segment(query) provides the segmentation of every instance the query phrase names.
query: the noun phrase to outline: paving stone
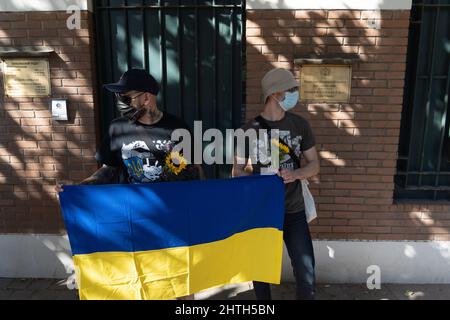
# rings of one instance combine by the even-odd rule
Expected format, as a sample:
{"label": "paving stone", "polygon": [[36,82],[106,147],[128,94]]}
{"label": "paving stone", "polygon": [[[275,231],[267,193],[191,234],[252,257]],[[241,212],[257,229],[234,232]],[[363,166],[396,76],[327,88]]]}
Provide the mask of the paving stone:
{"label": "paving stone", "polygon": [[38,290],[33,292],[31,300],[78,300],[78,294],[75,292],[70,291],[54,290]]}
{"label": "paving stone", "polygon": [[240,284],[227,285],[222,287],[213,288],[206,290],[196,294],[195,297],[198,300],[227,300],[225,299],[235,300],[237,296],[250,290],[252,287],[250,283],[244,283]]}
{"label": "paving stone", "polygon": [[[395,300],[395,296],[385,285],[380,289],[368,289],[365,284],[351,284],[347,285],[334,285],[337,290],[334,291],[334,295],[333,300]],[[325,292],[327,288],[324,285],[323,289]]]}
{"label": "paving stone", "polygon": [[31,300],[33,293],[32,291],[24,290],[13,290],[11,295],[8,298],[8,300]]}
{"label": "paving stone", "polygon": [[397,300],[450,300],[450,284],[388,284],[387,287],[392,291],[395,296]]}
{"label": "paving stone", "polygon": [[0,300],[8,300],[8,299],[12,293],[12,291],[8,290],[0,290]]}
{"label": "paving stone", "polygon": [[54,281],[55,280],[49,279],[34,279],[27,289],[28,290],[33,290],[31,291],[38,290],[42,290],[50,288],[53,285]]}
{"label": "paving stone", "polygon": [[59,290],[64,291],[69,290],[68,286],[68,282],[67,279],[62,279],[64,280],[53,280],[53,282],[48,289],[53,290]]}
{"label": "paving stone", "polygon": [[275,300],[295,300],[296,296],[296,288],[294,283],[283,283],[280,285],[271,285],[272,298]]}
{"label": "paving stone", "polygon": [[[450,284],[383,284],[380,290],[369,290],[365,284],[318,284],[316,287],[316,300],[379,300],[383,299],[392,300],[446,299],[450,301]],[[69,290],[66,280],[38,279],[6,279],[4,278],[0,280],[0,300],[78,300],[78,290]],[[251,282],[246,284],[232,285],[206,290],[196,295],[196,300],[254,300],[256,299]],[[272,291],[272,296],[274,300],[290,300],[295,299],[295,283],[283,283],[280,285],[271,285]]]}
{"label": "paving stone", "polygon": [[13,279],[13,281],[9,283],[7,289],[14,290],[24,290],[28,288],[31,284],[33,280],[31,279]]}
{"label": "paving stone", "polygon": [[62,291],[58,292],[58,294],[55,300],[79,300],[78,292],[73,290],[71,291]]}
{"label": "paving stone", "polygon": [[9,284],[13,281],[13,279],[5,278],[0,278],[0,290],[7,289]]}

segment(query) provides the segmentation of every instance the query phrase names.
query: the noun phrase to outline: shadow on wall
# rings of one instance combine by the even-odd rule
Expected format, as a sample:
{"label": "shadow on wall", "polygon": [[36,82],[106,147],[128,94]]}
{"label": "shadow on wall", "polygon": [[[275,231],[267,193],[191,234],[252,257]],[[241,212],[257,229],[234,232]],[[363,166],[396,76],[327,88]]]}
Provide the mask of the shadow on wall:
{"label": "shadow on wall", "polygon": [[[5,29],[0,31],[3,35],[0,41],[3,45],[18,46],[50,46],[57,52],[49,58],[52,83],[52,98],[68,98],[69,122],[56,122],[52,121],[48,98],[16,98],[6,97],[2,89],[0,97],[0,156],[1,160],[0,169],[0,233],[13,233],[56,234],[64,232],[64,225],[59,210],[59,205],[54,188],[57,180],[79,182],[98,168],[94,160],[95,138],[95,128],[92,89],[87,88],[92,80],[90,57],[90,40],[86,30],[88,21],[87,14],[83,16],[82,24],[83,30],[47,29],[49,21],[63,28],[69,15],[54,12],[50,13],[26,13],[29,17],[36,14],[36,20],[28,22],[42,27],[33,29],[27,37],[27,32],[10,34],[9,23],[14,27],[15,19],[25,19],[25,14],[19,13],[12,19],[9,13],[0,13],[0,21],[5,21]],[[3,89],[3,75],[0,85]]]}

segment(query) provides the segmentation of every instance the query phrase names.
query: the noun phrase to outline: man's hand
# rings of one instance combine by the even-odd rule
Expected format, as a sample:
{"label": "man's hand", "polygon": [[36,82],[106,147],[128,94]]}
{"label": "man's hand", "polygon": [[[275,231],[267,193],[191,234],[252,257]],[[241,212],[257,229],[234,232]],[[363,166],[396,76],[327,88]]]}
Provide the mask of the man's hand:
{"label": "man's hand", "polygon": [[300,178],[298,170],[293,170],[295,171],[285,169],[281,169],[278,174],[283,180],[285,184],[288,184],[294,182]]}
{"label": "man's hand", "polygon": [[73,184],[72,182],[64,180],[60,180],[56,182],[56,185],[54,190],[58,193],[64,192],[64,186]]}
{"label": "man's hand", "polygon": [[278,174],[283,179],[285,184],[291,183],[297,180],[304,180],[314,176],[318,174],[320,170],[320,167],[317,152],[315,147],[313,147],[303,152],[307,165],[301,168],[291,171],[282,168]]}
{"label": "man's hand", "polygon": [[63,190],[64,184],[57,182],[57,183],[54,190],[58,193],[64,192],[64,188]]}
{"label": "man's hand", "polygon": [[[253,171],[253,167],[250,158],[246,160],[242,158],[238,158],[236,155],[234,158],[234,162],[232,170],[232,177],[236,177],[247,176],[252,175]],[[246,164],[241,164],[244,163]]]}

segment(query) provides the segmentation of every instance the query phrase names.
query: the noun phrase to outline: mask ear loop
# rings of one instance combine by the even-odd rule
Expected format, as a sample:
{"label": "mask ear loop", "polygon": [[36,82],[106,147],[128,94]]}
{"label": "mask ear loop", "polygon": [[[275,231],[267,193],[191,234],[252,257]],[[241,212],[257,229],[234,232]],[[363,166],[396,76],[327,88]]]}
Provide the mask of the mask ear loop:
{"label": "mask ear loop", "polygon": [[[139,119],[146,113],[146,109],[142,106],[138,107],[140,108],[135,108],[130,106],[132,109],[127,116],[132,123],[136,123],[138,119]],[[133,98],[133,99],[139,97],[145,93],[142,93],[137,96]],[[130,104],[132,99],[130,98]]]}
{"label": "mask ear loop", "polygon": [[285,99],[285,95],[283,99],[284,100],[279,100],[273,95],[272,94],[272,98],[277,102],[279,106],[283,108],[282,105],[282,103]]}
{"label": "mask ear loop", "polygon": [[133,114],[132,111],[128,112],[130,113],[126,115],[132,123],[134,123],[145,114],[146,111],[144,107],[140,107],[139,109],[132,109],[136,111]]}

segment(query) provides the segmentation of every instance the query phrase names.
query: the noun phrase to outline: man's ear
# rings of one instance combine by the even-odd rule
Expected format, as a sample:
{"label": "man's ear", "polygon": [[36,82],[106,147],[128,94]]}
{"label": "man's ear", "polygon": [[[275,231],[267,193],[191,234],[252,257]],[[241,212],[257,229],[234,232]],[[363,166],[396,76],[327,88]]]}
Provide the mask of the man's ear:
{"label": "man's ear", "polygon": [[144,104],[146,105],[150,105],[152,101],[152,96],[151,94],[146,92],[145,94],[144,92]]}

